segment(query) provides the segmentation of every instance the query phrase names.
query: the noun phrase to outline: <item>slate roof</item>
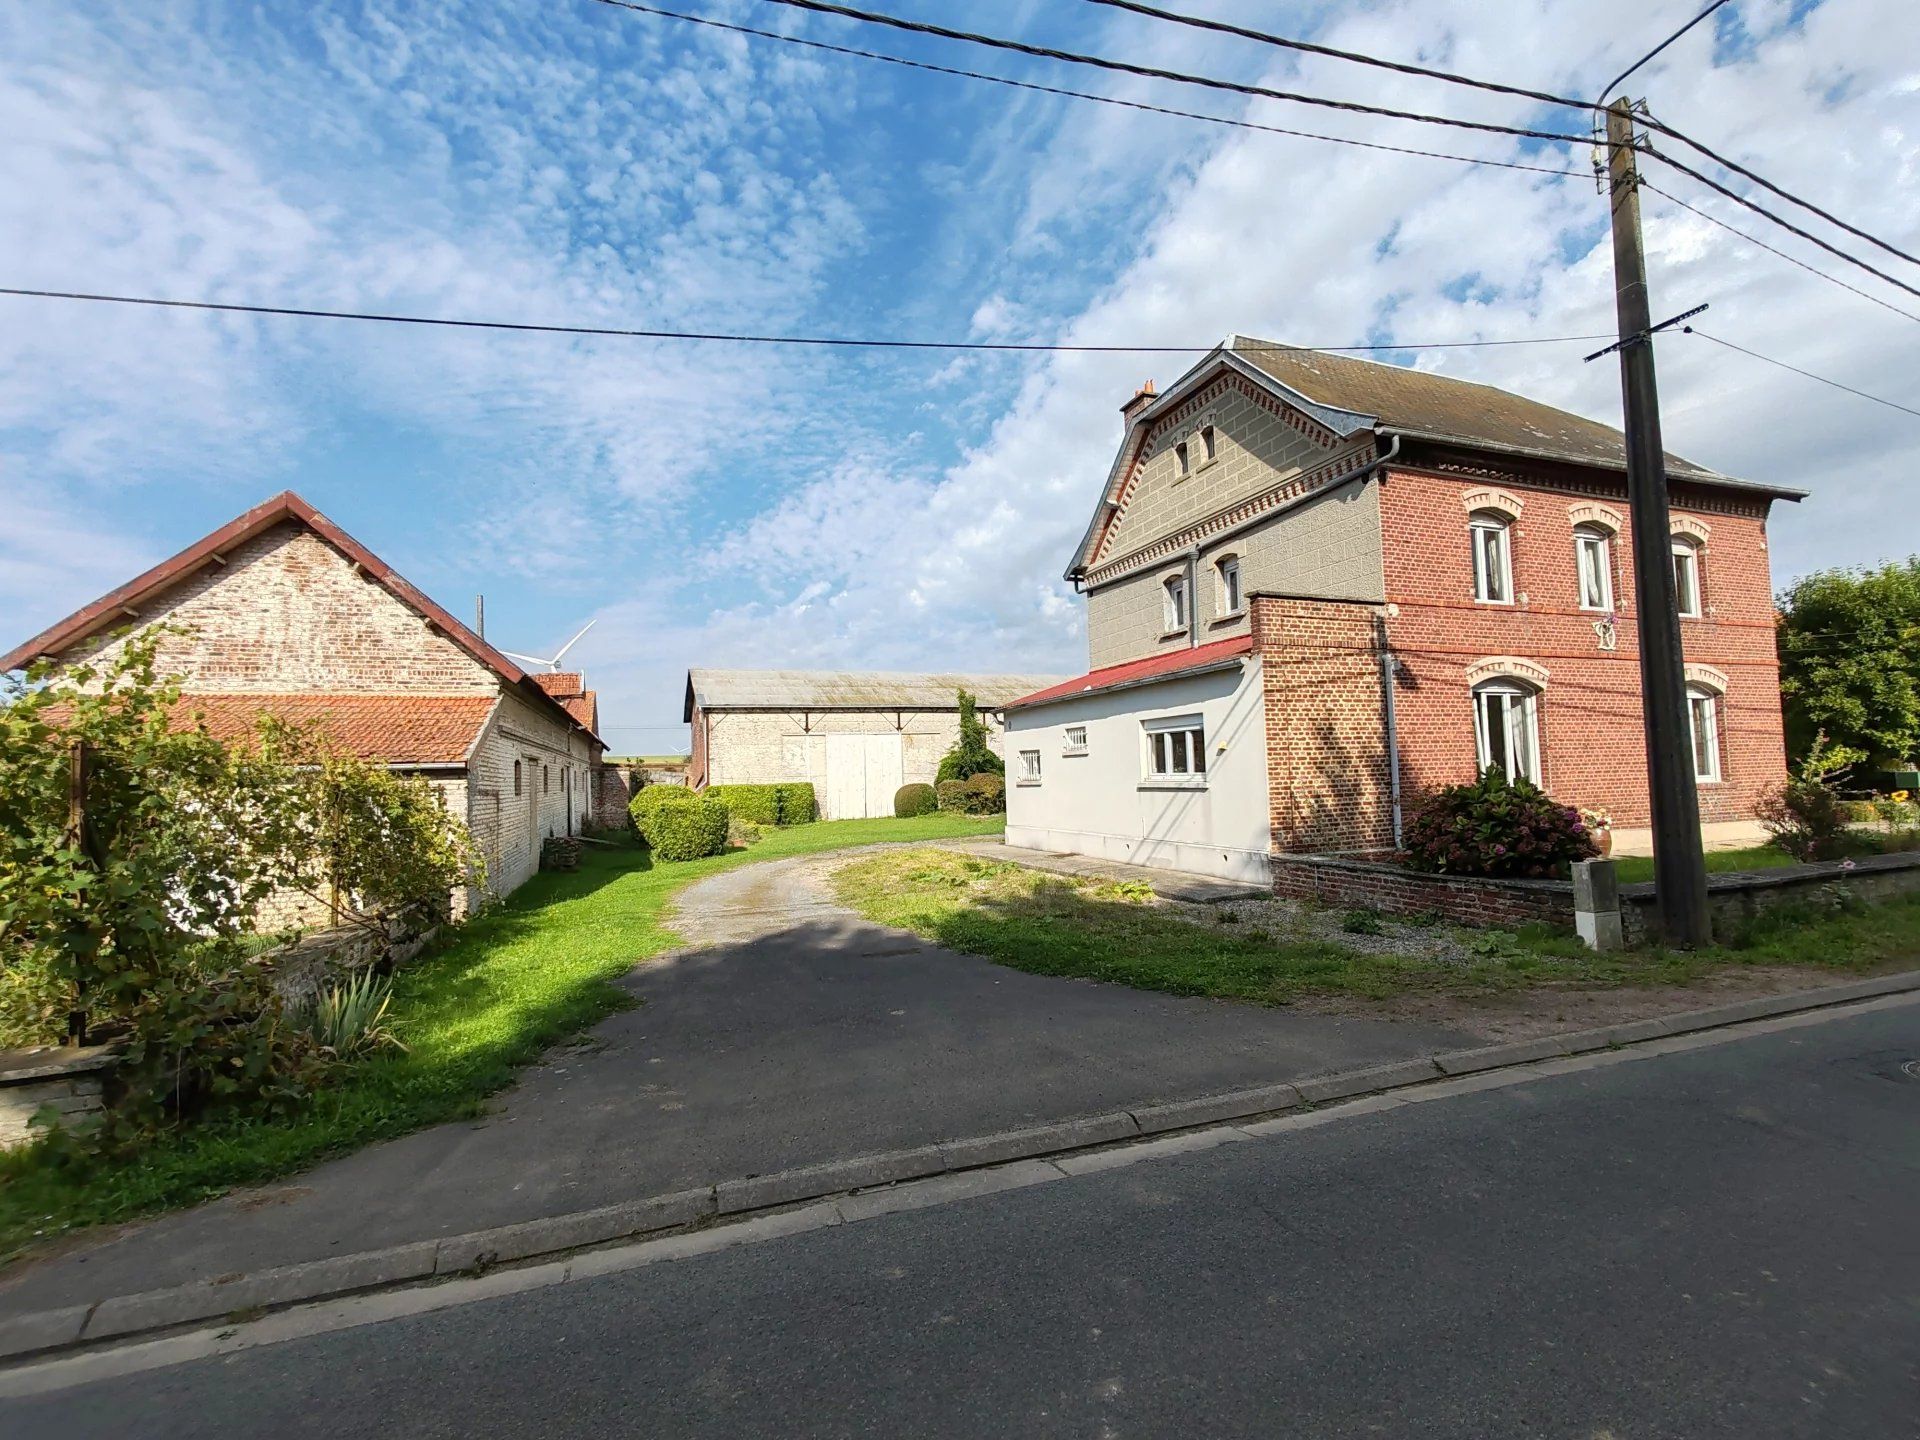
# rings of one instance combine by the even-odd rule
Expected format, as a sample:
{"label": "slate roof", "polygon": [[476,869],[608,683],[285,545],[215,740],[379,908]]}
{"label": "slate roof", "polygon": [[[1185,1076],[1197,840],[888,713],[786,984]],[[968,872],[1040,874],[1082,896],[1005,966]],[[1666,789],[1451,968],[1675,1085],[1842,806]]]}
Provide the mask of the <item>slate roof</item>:
{"label": "slate roof", "polygon": [[884,710],[888,709],[957,710],[956,692],[962,688],[975,696],[983,708],[998,709],[1011,700],[1058,682],[1060,676],[1023,674],[929,673],[714,669],[689,669],[684,718],[690,721],[695,706],[705,710]]}
{"label": "slate roof", "polygon": [[[1234,335],[1227,348],[1284,385],[1326,405],[1374,418],[1384,432],[1550,459],[1625,470],[1624,436],[1618,429],[1493,386],[1352,356],[1286,347],[1280,343]],[[1729,477],[1670,453],[1666,456],[1669,475],[1725,483]]]}
{"label": "slate roof", "polygon": [[1164,680],[1223,667],[1252,652],[1252,636],[1242,635],[1197,646],[1159,653],[1097,670],[1059,682],[1011,702],[1005,709],[1019,709],[1083,696],[1132,685]]}

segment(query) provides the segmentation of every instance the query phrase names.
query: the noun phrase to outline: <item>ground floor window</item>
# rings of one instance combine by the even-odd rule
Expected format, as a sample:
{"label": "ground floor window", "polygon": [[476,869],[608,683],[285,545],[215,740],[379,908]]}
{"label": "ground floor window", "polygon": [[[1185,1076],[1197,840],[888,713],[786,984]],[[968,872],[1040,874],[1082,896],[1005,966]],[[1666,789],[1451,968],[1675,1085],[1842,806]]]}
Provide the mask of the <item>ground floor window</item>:
{"label": "ground floor window", "polygon": [[1150,779],[1186,779],[1204,776],[1206,764],[1203,722],[1198,715],[1144,722],[1147,748],[1147,774]]}
{"label": "ground floor window", "polygon": [[1721,778],[1718,730],[1718,700],[1714,694],[1698,687],[1688,690],[1688,708],[1696,777],[1699,781],[1717,781]]}
{"label": "ground floor window", "polygon": [[1537,738],[1537,693],[1514,682],[1497,682],[1477,688],[1473,694],[1478,762],[1481,770],[1498,765],[1510,779],[1525,779],[1539,785],[1542,781]]}
{"label": "ground floor window", "polygon": [[1018,755],[1019,766],[1018,775],[1019,784],[1039,784],[1041,779],[1041,756],[1039,750],[1021,750]]}

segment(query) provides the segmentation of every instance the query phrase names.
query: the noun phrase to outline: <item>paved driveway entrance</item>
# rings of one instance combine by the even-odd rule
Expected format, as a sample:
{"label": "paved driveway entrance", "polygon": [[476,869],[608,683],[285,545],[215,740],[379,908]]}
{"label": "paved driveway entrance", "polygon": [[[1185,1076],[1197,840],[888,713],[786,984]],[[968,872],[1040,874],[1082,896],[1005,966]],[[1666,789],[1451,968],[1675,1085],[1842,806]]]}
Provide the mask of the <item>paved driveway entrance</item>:
{"label": "paved driveway entrance", "polygon": [[0,1313],[63,1303],[85,1291],[122,1293],[564,1213],[734,1178],[1403,1058],[1470,1043],[1470,1037],[1436,1028],[1312,1016],[1017,972],[867,923],[830,903],[822,879],[846,854],[750,866],[715,877],[686,892],[676,928],[703,945],[640,966],[626,981],[644,1005],[600,1024],[586,1044],[554,1054],[480,1122],[441,1126],[348,1156],[270,1189],[230,1198],[138,1228],[116,1242],[35,1267],[0,1285]]}

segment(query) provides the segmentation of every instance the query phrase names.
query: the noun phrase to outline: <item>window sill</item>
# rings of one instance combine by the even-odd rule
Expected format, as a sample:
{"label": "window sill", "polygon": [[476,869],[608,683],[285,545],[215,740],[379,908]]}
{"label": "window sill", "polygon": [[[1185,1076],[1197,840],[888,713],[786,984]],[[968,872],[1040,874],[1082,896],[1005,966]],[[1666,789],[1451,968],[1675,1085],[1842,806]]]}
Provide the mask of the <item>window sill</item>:
{"label": "window sill", "polygon": [[1038,788],[1043,782],[1037,779],[1020,779],[1016,781],[1016,788]]}
{"label": "window sill", "polygon": [[1184,625],[1180,627],[1163,631],[1159,636],[1159,640],[1164,641],[1177,638],[1186,638],[1189,634],[1189,629]]}
{"label": "window sill", "polygon": [[1219,626],[1242,621],[1247,617],[1244,608],[1216,616],[1209,622],[1209,626]]}
{"label": "window sill", "polygon": [[1493,600],[1474,596],[1472,602],[1473,604],[1499,608],[1514,608],[1516,602],[1512,600]]}
{"label": "window sill", "polygon": [[1143,791],[1203,791],[1208,789],[1205,777],[1154,777],[1141,781],[1136,789]]}
{"label": "window sill", "polygon": [[1090,751],[1085,747],[1074,749],[1066,749],[1061,752],[1062,758],[1086,757]]}

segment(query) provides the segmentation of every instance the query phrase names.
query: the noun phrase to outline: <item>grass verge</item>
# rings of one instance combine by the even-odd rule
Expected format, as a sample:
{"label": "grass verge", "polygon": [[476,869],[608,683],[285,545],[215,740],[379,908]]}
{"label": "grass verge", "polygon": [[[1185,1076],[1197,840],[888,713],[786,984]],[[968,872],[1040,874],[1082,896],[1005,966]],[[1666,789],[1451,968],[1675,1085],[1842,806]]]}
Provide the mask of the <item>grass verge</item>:
{"label": "grass verge", "polygon": [[870,918],[1031,973],[1089,978],[1163,992],[1278,1004],[1315,994],[1381,999],[1415,992],[1472,994],[1548,985],[1653,985],[1686,983],[1731,966],[1778,964],[1866,974],[1920,960],[1920,895],[1866,908],[1838,895],[1820,906],[1771,912],[1728,945],[1692,952],[1648,950],[1597,954],[1569,935],[1541,926],[1519,931],[1448,931],[1442,936],[1389,920],[1384,928],[1406,940],[1405,954],[1358,949],[1324,937],[1194,921],[1169,908],[1148,903],[1133,888],[1032,870],[1004,862],[934,850],[909,850],[856,859],[833,878],[840,900]]}
{"label": "grass verge", "polygon": [[[1704,852],[1708,873],[1721,873],[1763,870],[1788,867],[1798,863],[1789,855],[1768,843],[1757,846]],[[1654,863],[1651,855],[1615,858],[1616,874],[1621,884],[1653,881]]]}
{"label": "grass verge", "polygon": [[687,863],[655,866],[639,846],[584,847],[579,871],[538,874],[499,906],[461,927],[434,950],[396,973],[392,1025],[410,1050],[355,1065],[290,1120],[211,1119],[159,1138],[130,1158],[68,1162],[39,1147],[0,1158],[0,1261],[42,1237],[195,1203],[239,1186],[267,1181],[343,1152],[441,1121],[470,1116],[545,1050],[632,1002],[613,982],[636,963],[680,943],[663,918],[673,896],[698,879],[745,864],[885,841],[921,841],[998,832],[1003,818],[933,817],[826,822],[767,832],[752,848]]}

